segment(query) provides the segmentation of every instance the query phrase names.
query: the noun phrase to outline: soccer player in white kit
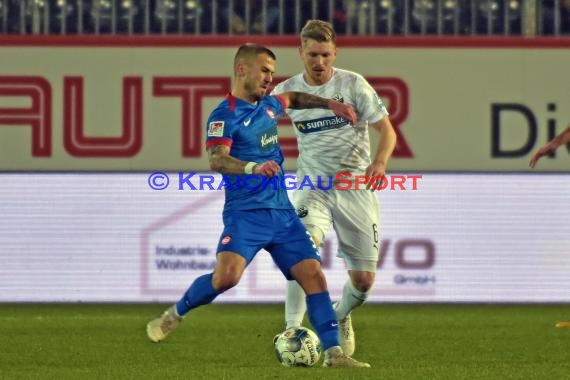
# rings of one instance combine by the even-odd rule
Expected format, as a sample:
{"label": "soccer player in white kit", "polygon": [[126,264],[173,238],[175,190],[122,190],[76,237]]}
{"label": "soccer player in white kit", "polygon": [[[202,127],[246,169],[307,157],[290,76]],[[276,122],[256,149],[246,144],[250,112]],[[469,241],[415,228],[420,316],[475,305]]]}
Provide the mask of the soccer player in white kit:
{"label": "soccer player in white kit", "polygon": [[[335,187],[335,176],[341,172],[351,173],[353,180],[355,175],[365,175],[371,178],[385,175],[387,165],[396,144],[396,135],[385,106],[369,83],[359,74],[333,67],[336,57],[336,37],[332,24],[319,20],[308,20],[301,32],[300,56],[304,65],[304,72],[294,76],[276,86],[272,93],[277,94],[289,91],[301,91],[340,101],[352,105],[358,116],[357,125],[351,125],[347,120],[337,117],[330,111],[313,109],[307,110],[287,109],[287,114],[292,120],[298,142],[297,183],[308,177],[315,188],[304,187],[295,191],[293,197],[294,206],[318,247],[332,225],[339,240],[338,256],[345,260],[349,278],[344,285],[342,297],[334,306],[339,323],[340,342],[343,349],[349,356],[354,352],[355,342],[350,313],[365,302],[374,283],[380,246],[379,215],[377,199],[371,188],[372,182],[358,190],[353,186],[348,190],[340,190]],[[301,287],[293,281],[288,281],[285,314],[287,328],[300,326],[306,310],[305,295]],[[379,144],[371,162],[370,155],[369,126],[380,134]],[[330,177],[333,183],[326,183]]]}

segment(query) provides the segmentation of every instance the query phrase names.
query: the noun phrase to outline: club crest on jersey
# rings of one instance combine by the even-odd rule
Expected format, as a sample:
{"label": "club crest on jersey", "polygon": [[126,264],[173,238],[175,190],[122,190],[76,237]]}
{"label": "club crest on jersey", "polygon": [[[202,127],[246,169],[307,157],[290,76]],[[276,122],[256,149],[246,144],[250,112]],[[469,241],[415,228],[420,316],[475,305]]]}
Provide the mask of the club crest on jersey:
{"label": "club crest on jersey", "polygon": [[207,135],[211,137],[223,137],[224,129],[224,121],[213,121],[209,123]]}
{"label": "club crest on jersey", "polygon": [[303,218],[307,216],[309,211],[308,211],[307,207],[303,206],[301,206],[296,210],[299,218]]}
{"label": "club crest on jersey", "polygon": [[276,115],[275,114],[271,109],[267,108],[265,110],[268,115],[271,119],[275,119]]}
{"label": "club crest on jersey", "polygon": [[334,95],[333,94],[332,99],[339,102],[344,103],[344,100],[342,94],[338,93]]}

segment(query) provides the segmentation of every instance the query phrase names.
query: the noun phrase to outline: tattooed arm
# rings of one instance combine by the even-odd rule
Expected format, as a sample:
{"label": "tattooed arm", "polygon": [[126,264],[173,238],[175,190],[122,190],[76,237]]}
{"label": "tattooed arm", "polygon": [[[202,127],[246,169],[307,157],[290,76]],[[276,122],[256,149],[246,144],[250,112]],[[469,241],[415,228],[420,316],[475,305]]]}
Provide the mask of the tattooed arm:
{"label": "tattooed arm", "polygon": [[357,118],[352,106],[341,103],[332,99],[328,99],[302,92],[286,92],[278,95],[284,100],[287,108],[298,109],[315,108],[330,109],[338,116],[347,119],[353,125],[355,125]]}
{"label": "tattooed arm", "polygon": [[313,95],[307,93],[299,92],[287,92],[279,95],[285,100],[288,108],[296,109],[309,108],[328,108],[328,104],[332,100]]}
{"label": "tattooed arm", "polygon": [[280,166],[274,161],[268,161],[259,163],[242,161],[237,159],[229,154],[230,150],[230,147],[221,144],[219,145],[214,145],[208,148],[209,161],[211,170],[215,171],[222,174],[231,174],[235,175],[246,174],[254,174],[272,177],[280,171]]}
{"label": "tattooed arm", "polygon": [[239,160],[229,155],[230,147],[223,145],[214,145],[208,148],[209,161],[211,170],[218,172],[222,174],[243,174],[245,166],[247,162]]}

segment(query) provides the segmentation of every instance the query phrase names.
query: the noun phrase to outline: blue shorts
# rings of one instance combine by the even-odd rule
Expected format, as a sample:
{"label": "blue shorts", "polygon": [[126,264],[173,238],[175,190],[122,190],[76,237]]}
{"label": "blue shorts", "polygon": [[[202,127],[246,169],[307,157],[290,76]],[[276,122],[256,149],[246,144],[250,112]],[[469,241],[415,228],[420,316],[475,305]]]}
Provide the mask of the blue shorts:
{"label": "blue shorts", "polygon": [[217,252],[230,251],[238,254],[245,258],[247,266],[261,249],[267,250],[271,255],[273,260],[287,279],[292,280],[289,272],[292,266],[306,259],[314,259],[320,261],[320,257],[318,251],[305,227],[298,217],[294,209],[255,209],[253,210],[230,211],[223,214],[224,230],[221,235],[218,246]]}

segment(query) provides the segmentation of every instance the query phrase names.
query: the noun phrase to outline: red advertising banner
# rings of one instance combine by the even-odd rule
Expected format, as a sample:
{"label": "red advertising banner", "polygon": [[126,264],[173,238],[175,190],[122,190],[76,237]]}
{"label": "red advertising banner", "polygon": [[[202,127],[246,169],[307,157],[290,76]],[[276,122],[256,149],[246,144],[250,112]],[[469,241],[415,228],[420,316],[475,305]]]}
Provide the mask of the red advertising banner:
{"label": "red advertising banner", "polygon": [[[203,147],[205,120],[212,109],[230,89],[233,57],[237,45],[245,41],[266,42],[278,55],[276,82],[302,71],[295,38],[242,37],[229,39],[200,38],[42,37],[1,37],[0,45],[0,170],[6,171],[56,171],[209,170],[206,154]],[[570,60],[570,42],[566,39],[448,39],[373,39],[350,37],[339,40],[337,66],[358,72],[365,76],[386,103],[399,138],[391,168],[395,170],[464,171],[526,171],[531,153],[562,130],[570,120],[567,67]],[[287,119],[282,119],[278,128],[288,170],[295,170],[297,152],[295,135]],[[563,171],[567,170],[569,149],[561,149],[541,162],[542,171]],[[372,132],[373,143],[378,137]]]}

